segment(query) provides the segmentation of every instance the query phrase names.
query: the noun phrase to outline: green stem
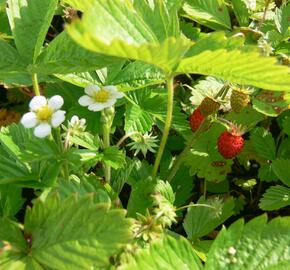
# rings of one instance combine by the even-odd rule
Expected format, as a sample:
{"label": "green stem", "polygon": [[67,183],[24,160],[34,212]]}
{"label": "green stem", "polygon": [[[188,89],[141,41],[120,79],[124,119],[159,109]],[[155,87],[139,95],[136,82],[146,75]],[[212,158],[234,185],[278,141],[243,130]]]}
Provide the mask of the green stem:
{"label": "green stem", "polygon": [[[60,128],[57,128],[53,131],[55,131],[54,134],[55,139],[59,146],[59,148],[62,153],[66,150],[63,145],[60,132]],[[63,177],[67,180],[69,179],[69,175],[68,162],[66,161],[64,161],[62,171]]]}
{"label": "green stem", "polygon": [[[114,111],[113,113],[113,108],[109,108],[102,111],[101,120],[101,121],[103,125],[103,147],[104,149],[109,147],[110,145],[110,134],[113,117]],[[106,182],[109,183],[110,183],[111,179],[111,166],[107,164],[103,163],[104,174]]]}
{"label": "green stem", "polygon": [[258,25],[257,24],[257,29],[260,30],[264,23],[265,22],[268,9],[269,8],[270,0],[265,0],[265,4],[262,18]]}
{"label": "green stem", "polygon": [[41,96],[38,82],[38,78],[36,73],[33,73],[32,75],[33,89],[36,96],[40,96],[40,94]]}
{"label": "green stem", "polygon": [[190,151],[192,146],[203,132],[204,132],[204,130],[208,128],[209,122],[208,120],[205,120],[200,127],[193,135],[192,139],[189,141],[187,145],[177,158],[168,174],[166,181],[171,182],[174,177],[179,169],[180,165],[181,165],[186,157]]}
{"label": "green stem", "polygon": [[177,208],[176,211],[178,211],[189,208],[194,207],[203,207],[210,208],[215,210],[215,207],[212,206],[207,204],[190,204],[192,205],[187,205]]}
{"label": "green stem", "polygon": [[129,132],[129,133],[124,135],[117,143],[116,146],[120,147],[123,142],[128,138],[134,135],[136,135],[143,136],[139,133],[141,132],[133,131],[135,132]]}
{"label": "green stem", "polygon": [[174,89],[173,82],[174,84],[174,76],[170,75],[167,79],[167,89],[168,93],[167,108],[167,114],[162,137],[159,149],[158,150],[156,158],[153,169],[152,176],[153,178],[156,177],[159,167],[162,157],[167,140],[169,134],[172,118],[173,109]]}

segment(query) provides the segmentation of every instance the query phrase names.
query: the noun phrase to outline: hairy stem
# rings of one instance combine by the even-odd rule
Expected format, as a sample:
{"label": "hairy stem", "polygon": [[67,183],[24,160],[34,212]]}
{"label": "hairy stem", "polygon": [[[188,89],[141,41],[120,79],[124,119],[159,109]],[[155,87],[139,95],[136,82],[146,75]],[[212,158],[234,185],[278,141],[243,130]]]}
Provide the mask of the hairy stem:
{"label": "hairy stem", "polygon": [[176,211],[178,211],[189,208],[196,207],[203,207],[210,208],[215,210],[215,207],[212,206],[207,204],[190,204],[192,205],[187,205],[177,208]]}
{"label": "hairy stem", "polygon": [[174,91],[174,85],[173,87],[174,80],[174,76],[170,75],[167,79],[167,89],[168,93],[167,108],[167,114],[162,137],[160,145],[158,150],[153,169],[152,176],[152,177],[156,177],[159,167],[162,157],[167,140],[169,133],[172,120],[173,107]]}
{"label": "hairy stem", "polygon": [[[65,152],[67,150],[64,147],[61,137],[60,128],[56,128],[54,134],[55,139],[59,146],[61,152]],[[69,179],[69,175],[68,162],[66,161],[64,161],[62,171],[63,177],[67,180]]]}
{"label": "hairy stem", "polygon": [[40,94],[41,96],[38,82],[38,78],[36,73],[33,73],[32,75],[33,89],[36,96],[40,96]]}
{"label": "hairy stem", "polygon": [[129,132],[129,133],[124,135],[117,143],[116,146],[120,147],[121,144],[128,138],[134,135],[138,135],[143,136],[139,133],[141,132],[133,131],[135,132]]}
{"label": "hairy stem", "polygon": [[265,3],[265,5],[262,19],[259,24],[258,27],[258,29],[260,29],[264,23],[265,22],[268,9],[269,8],[270,0],[266,0]]}
{"label": "hairy stem", "polygon": [[[112,107],[113,108],[108,108],[102,111],[101,117],[101,121],[103,125],[103,148],[105,149],[109,147],[110,145],[110,135],[111,127],[113,119],[114,112],[114,108]],[[106,182],[109,183],[110,183],[111,179],[111,166],[107,164],[103,163],[104,174]]]}

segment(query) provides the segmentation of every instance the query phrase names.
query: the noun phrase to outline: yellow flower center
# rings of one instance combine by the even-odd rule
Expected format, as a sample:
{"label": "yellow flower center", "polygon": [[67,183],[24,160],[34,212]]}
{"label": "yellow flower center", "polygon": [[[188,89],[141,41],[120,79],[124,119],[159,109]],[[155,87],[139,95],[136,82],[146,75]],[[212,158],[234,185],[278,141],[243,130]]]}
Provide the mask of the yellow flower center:
{"label": "yellow flower center", "polygon": [[103,89],[99,90],[100,91],[94,93],[93,99],[97,102],[102,103],[107,102],[110,96],[110,93],[104,89]]}
{"label": "yellow flower center", "polygon": [[40,108],[36,111],[36,113],[38,120],[42,121],[49,120],[50,120],[51,117],[53,113],[53,110],[47,105],[45,106],[44,106]]}

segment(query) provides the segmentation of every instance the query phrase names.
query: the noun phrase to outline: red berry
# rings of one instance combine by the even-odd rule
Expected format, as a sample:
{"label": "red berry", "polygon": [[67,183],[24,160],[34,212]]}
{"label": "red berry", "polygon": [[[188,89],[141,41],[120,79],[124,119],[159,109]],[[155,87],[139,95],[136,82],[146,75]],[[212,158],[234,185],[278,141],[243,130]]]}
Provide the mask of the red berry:
{"label": "red berry", "polygon": [[198,129],[205,119],[205,118],[201,112],[200,108],[197,108],[190,116],[189,120],[190,124],[190,126],[193,132],[194,132]]}
{"label": "red berry", "polygon": [[229,159],[230,159],[236,156],[242,151],[244,144],[244,140],[242,136],[240,135],[234,135],[231,133],[227,131],[225,131],[219,136],[218,141],[218,150],[219,152],[224,158]]}

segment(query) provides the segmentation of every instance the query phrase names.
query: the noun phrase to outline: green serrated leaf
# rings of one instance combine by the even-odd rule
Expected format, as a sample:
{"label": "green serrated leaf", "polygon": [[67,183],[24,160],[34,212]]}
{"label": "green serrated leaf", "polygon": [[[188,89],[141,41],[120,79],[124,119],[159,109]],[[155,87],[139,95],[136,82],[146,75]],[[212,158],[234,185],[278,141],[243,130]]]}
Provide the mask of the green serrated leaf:
{"label": "green serrated leaf", "polygon": [[89,2],[86,6],[82,20],[71,24],[67,28],[69,35],[82,46],[88,49],[96,52],[114,56],[138,60],[153,64],[167,71],[173,70],[172,69],[190,46],[191,42],[180,37],[178,22],[177,11],[180,5],[167,5],[164,1],[150,2],[143,0],[134,1],[134,7],[128,0],[120,5],[118,0],[112,0],[108,1],[102,0]]}
{"label": "green serrated leaf", "polygon": [[232,160],[224,159],[219,153],[217,149],[217,142],[219,135],[223,132],[224,128],[220,125],[214,125],[196,140],[190,152],[185,161],[186,166],[188,166],[190,171],[191,175],[197,174],[198,177],[203,178],[207,181],[213,182],[217,182],[224,181],[227,175],[231,170]]}
{"label": "green serrated leaf", "polygon": [[55,141],[54,141],[47,139],[40,139],[35,137],[25,143],[25,151],[22,152],[21,159],[27,162],[32,162],[50,159],[59,159],[61,153],[59,148]]}
{"label": "green serrated leaf", "polygon": [[[220,32],[216,32],[201,39],[190,48],[185,57],[181,60],[179,66],[174,70],[178,73],[194,73],[214,76],[220,79],[227,80],[231,82],[246,85],[251,85],[270,90],[276,90],[280,91],[289,89],[287,80],[289,80],[289,71],[287,67],[276,64],[277,60],[274,58],[261,56],[257,50],[253,47],[243,46],[244,38],[240,36],[235,35],[229,38],[225,37],[224,33]],[[276,79],[281,76],[285,79],[287,83],[282,83],[277,80],[271,80],[271,75],[269,69],[277,75]]]}
{"label": "green serrated leaf", "polygon": [[16,186],[12,185],[0,185],[0,216],[14,216],[21,208],[24,202],[24,200],[21,195],[22,191],[22,189]]}
{"label": "green serrated leaf", "polygon": [[229,269],[233,270],[248,269],[272,269],[270,270],[286,269],[290,262],[290,252],[289,248],[290,238],[290,217],[280,217],[276,218],[267,224],[267,217],[263,215],[252,220],[245,225],[243,220],[239,220],[230,226],[229,229],[223,229],[218,236],[212,245],[208,254],[205,266],[205,270],[225,270]]}
{"label": "green serrated leaf", "polygon": [[[133,92],[128,96],[131,102],[130,103],[140,108],[140,115],[142,113],[144,117],[140,119],[144,122],[142,124],[139,120],[133,119],[138,123],[140,127],[144,124],[145,129],[149,129],[149,124],[152,120],[150,119],[157,119],[161,125],[161,129],[165,121],[167,110],[167,93],[164,88],[158,89],[151,87],[139,91]],[[187,118],[187,115],[181,112],[181,108],[175,102],[174,104],[172,124],[172,128],[178,132],[184,137],[188,136],[188,133],[191,134],[190,129]],[[129,108],[133,105],[128,105]]]}
{"label": "green serrated leaf", "polygon": [[26,165],[20,161],[16,161],[6,157],[1,157],[0,169],[1,173],[0,178],[0,184],[6,184],[19,183],[27,181],[35,181],[37,178],[34,174],[30,172]]}
{"label": "green serrated leaf", "polygon": [[289,136],[290,134],[290,117],[287,115],[283,118],[282,123],[282,127],[284,132]]}
{"label": "green serrated leaf", "polygon": [[194,56],[184,58],[180,62],[175,72],[182,74],[185,73],[193,73],[213,76],[234,83],[245,85],[250,85],[269,90],[288,91],[290,90],[290,83],[289,68],[287,67],[276,64],[277,60],[273,57],[265,57],[261,56],[256,52],[244,52],[237,50],[228,50],[220,48],[212,50],[205,48],[204,46],[203,51]]}
{"label": "green serrated leaf", "polygon": [[137,212],[145,216],[146,210],[152,206],[153,200],[152,195],[161,194],[167,200],[172,204],[174,203],[175,197],[172,189],[169,183],[159,180],[154,181],[149,178],[140,180],[132,187],[132,191],[130,197],[127,208],[129,216],[135,217]]}
{"label": "green serrated leaf", "polygon": [[119,169],[121,168],[126,164],[125,157],[124,153],[116,146],[110,146],[112,147],[105,148],[103,154],[102,161],[110,166],[115,169]]}
{"label": "green serrated leaf", "polygon": [[[23,234],[18,225],[18,224],[5,217],[0,217],[0,240],[5,241],[6,241],[16,248],[20,251],[25,251],[28,247],[28,245],[25,239]],[[1,260],[0,262],[0,267],[1,265]]]}
{"label": "green serrated leaf", "polygon": [[78,183],[76,180],[66,181],[68,180],[63,180],[59,181],[57,187],[52,190],[50,194],[54,196],[56,191],[59,195],[61,200],[64,200],[69,197],[73,194],[77,194],[80,196],[84,196],[89,194],[93,194],[93,197],[94,203],[106,203],[110,204],[110,198],[108,194],[105,190],[102,184],[93,177],[83,177]]}
{"label": "green serrated leaf", "polygon": [[55,74],[53,75],[64,81],[77,86],[80,87],[84,88],[88,86],[93,84],[96,85],[100,85],[101,83],[101,82],[95,71],[90,71],[86,72],[79,73],[61,74]]}
{"label": "green serrated leaf", "polygon": [[129,219],[125,219],[125,210],[110,210],[108,204],[94,204],[91,196],[77,197],[79,196],[71,196],[64,200],[60,200],[56,195],[48,198],[43,202],[40,200],[36,200],[32,209],[27,210],[25,218],[25,233],[31,236],[32,242],[32,247],[30,256],[40,263],[49,267],[62,270],[71,269],[88,269],[93,267],[102,268],[109,266],[109,257],[119,251],[131,239],[130,226],[131,223]]}
{"label": "green serrated leaf", "polygon": [[248,106],[247,107],[243,109],[243,111],[239,113],[231,112],[226,116],[227,119],[237,124],[247,128],[247,131],[249,131],[253,128],[260,122],[265,119],[265,116],[262,114],[254,110],[252,107]]}
{"label": "green serrated leaf", "polygon": [[270,211],[279,209],[290,205],[290,188],[285,187],[281,186],[277,185],[279,186],[273,186],[266,190],[266,191],[260,201],[259,206],[262,210]]}
{"label": "green serrated leaf", "polygon": [[192,191],[194,187],[194,182],[192,176],[190,176],[188,168],[183,165],[181,165],[178,171],[173,179],[172,179],[170,183],[175,194],[175,200],[174,204],[178,207],[182,206],[186,202],[187,202],[192,195]]}
{"label": "green serrated leaf", "polygon": [[284,92],[276,91],[275,92],[269,91],[260,91],[258,95],[253,98],[253,108],[258,111],[264,114],[265,115],[274,117],[278,116],[281,112],[287,109],[288,109],[288,104],[284,99]]}
{"label": "green serrated leaf", "polygon": [[116,75],[113,79],[106,83],[109,84],[118,85],[118,88],[122,91],[128,91],[137,89],[157,84],[164,82],[165,78],[163,73],[158,69],[152,65],[143,63],[144,62],[135,61],[127,65],[118,73]]}
{"label": "green serrated leaf", "polygon": [[288,169],[290,165],[290,160],[286,159],[277,159],[273,161],[272,166],[273,170],[279,179],[286,185],[290,187],[290,178],[288,173]]}
{"label": "green serrated leaf", "polygon": [[261,181],[270,182],[277,181],[277,176],[273,170],[273,168],[272,164],[266,163],[265,164],[261,164],[261,165],[258,172],[258,176]]}
{"label": "green serrated leaf", "polygon": [[10,254],[2,261],[1,259],[0,265],[0,269],[3,270],[9,269],[10,270],[46,270],[47,268],[45,269],[38,263],[32,258],[28,257],[24,257],[23,254],[17,254],[12,253],[14,254]]}
{"label": "green serrated leaf", "polygon": [[212,29],[217,30],[231,29],[231,23],[229,13],[226,5],[225,4],[224,0],[212,0],[208,1],[198,0],[186,0],[183,6],[183,11],[186,13],[182,15]]}
{"label": "green serrated leaf", "polygon": [[[220,202],[221,206],[220,209],[220,213],[216,214],[216,210],[210,208],[198,206],[196,207],[189,207],[187,214],[184,220],[183,226],[186,232],[189,239],[193,241],[209,233],[226,220],[233,214],[233,210],[235,205],[233,198],[228,198],[224,203]],[[197,204],[210,204],[211,206],[210,200],[206,200],[202,197],[198,200]]]}
{"label": "green serrated leaf", "polygon": [[249,24],[249,13],[246,5],[244,1],[242,0],[232,0],[233,9],[236,17],[238,21],[240,26],[248,26]]}
{"label": "green serrated leaf", "polygon": [[290,12],[290,7],[289,3],[288,5],[284,4],[279,10],[277,7],[276,11],[276,15],[274,18],[275,23],[278,30],[283,36],[286,39],[290,37],[290,24],[289,20]]}
{"label": "green serrated leaf", "polygon": [[73,40],[69,37],[66,31],[64,31],[55,38],[49,45],[41,54],[38,58],[35,66],[30,68],[32,68],[39,73],[52,74],[56,73],[61,74],[65,74],[77,72],[81,72],[98,69],[119,61],[119,59],[92,52],[85,49],[80,46]]}
{"label": "green serrated leaf", "polygon": [[273,137],[271,133],[261,127],[256,127],[251,134],[251,139],[253,147],[257,155],[267,160],[274,160],[276,156],[276,151],[275,142]]}
{"label": "green serrated leaf", "polygon": [[143,110],[139,107],[134,105],[129,104],[126,109],[125,118],[125,125],[124,130],[125,128],[126,133],[137,131],[143,133],[150,131],[154,122],[153,119],[149,113]]}
{"label": "green serrated leaf", "polygon": [[[1,77],[5,78],[5,77],[10,75],[11,77],[12,72],[24,72],[25,68],[17,51],[7,42],[1,39],[0,38],[0,79]],[[3,74],[2,76],[1,74],[2,72]]]}
{"label": "green serrated leaf", "polygon": [[199,270],[203,268],[199,260],[192,247],[188,241],[181,237],[176,239],[169,236],[166,236],[164,239],[154,242],[154,244],[150,245],[149,250],[145,249],[136,254],[135,257],[130,258],[128,264],[122,266],[119,270],[155,270],[159,269],[174,270],[178,269],[191,270]]}
{"label": "green serrated leaf", "polygon": [[57,5],[58,1],[56,0],[45,0],[41,1],[27,0],[8,0],[8,5],[7,12],[9,19],[10,24],[13,34],[17,49],[22,57],[29,63],[34,63],[41,50],[43,44]]}

